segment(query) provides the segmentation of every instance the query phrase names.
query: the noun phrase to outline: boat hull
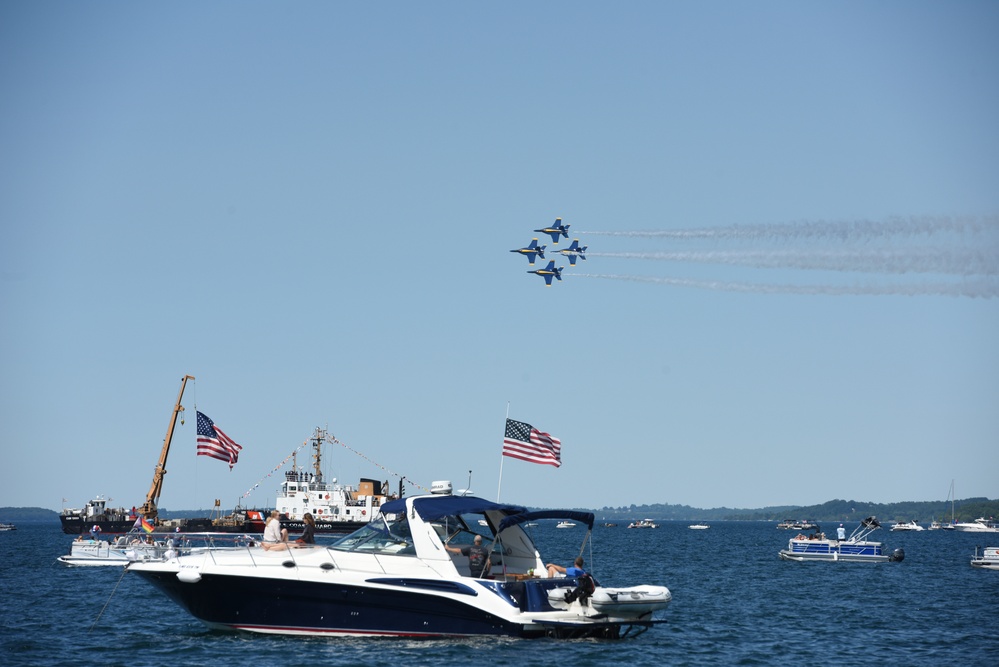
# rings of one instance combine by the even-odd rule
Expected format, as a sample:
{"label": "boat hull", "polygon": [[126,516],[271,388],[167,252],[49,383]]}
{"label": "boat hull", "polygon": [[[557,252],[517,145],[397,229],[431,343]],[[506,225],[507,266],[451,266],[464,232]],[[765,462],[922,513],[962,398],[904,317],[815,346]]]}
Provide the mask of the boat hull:
{"label": "boat hull", "polygon": [[823,561],[836,562],[857,562],[880,563],[896,561],[901,561],[904,557],[904,553],[900,548],[889,554],[885,553],[880,542],[840,542],[828,540],[791,540],[787,549],[779,551],[780,559],[799,562]]}
{"label": "boat hull", "polygon": [[270,634],[372,637],[457,637],[491,635],[527,638],[547,636],[616,638],[620,633],[620,624],[592,624],[588,626],[514,622],[460,600],[464,595],[471,601],[488,593],[472,585],[434,580],[396,580],[396,584],[383,588],[347,583],[324,584],[311,581],[223,575],[204,573],[184,583],[174,572],[138,571],[138,575],[158,588],[196,618],[212,628]]}
{"label": "boat hull", "polygon": [[977,568],[999,571],[999,547],[986,547],[983,553],[979,554],[977,548],[975,557],[970,562],[971,566]]}

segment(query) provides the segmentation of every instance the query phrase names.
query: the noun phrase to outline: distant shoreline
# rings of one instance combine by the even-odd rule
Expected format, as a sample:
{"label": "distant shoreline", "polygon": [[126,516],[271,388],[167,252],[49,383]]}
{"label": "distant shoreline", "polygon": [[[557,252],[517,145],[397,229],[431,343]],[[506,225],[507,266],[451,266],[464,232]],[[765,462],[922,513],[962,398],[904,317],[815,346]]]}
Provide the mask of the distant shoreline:
{"label": "distant shoreline", "polygon": [[[834,500],[815,506],[775,506],[756,509],[711,508],[704,509],[681,505],[658,504],[597,509],[585,508],[570,508],[592,512],[600,522],[628,521],[641,518],[648,518],[663,521],[675,520],[680,521],[778,521],[789,519],[820,521],[858,521],[868,516],[876,516],[883,521],[910,520],[928,524],[932,521],[950,522],[952,509],[955,521],[972,521],[977,518],[999,516],[999,499],[969,498],[951,501],[910,501],[895,503],[874,503],[849,500]],[[0,522],[59,523],[60,512],[38,507],[0,507]],[[164,519],[210,517],[214,510],[161,510],[158,515]]]}

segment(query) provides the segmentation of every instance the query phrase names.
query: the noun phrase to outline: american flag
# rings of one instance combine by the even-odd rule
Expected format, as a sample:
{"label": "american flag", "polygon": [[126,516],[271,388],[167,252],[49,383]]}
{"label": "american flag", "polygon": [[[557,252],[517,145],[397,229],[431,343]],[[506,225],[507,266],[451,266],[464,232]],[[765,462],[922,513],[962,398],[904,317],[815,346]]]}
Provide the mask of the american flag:
{"label": "american flag", "polygon": [[507,418],[503,450],[502,455],[534,463],[552,465],[556,467],[561,467],[560,453],[561,449],[561,441],[547,433],[541,432],[529,424],[513,420]]}
{"label": "american flag", "polygon": [[197,416],[197,455],[205,455],[229,463],[231,470],[238,458],[238,454],[242,447],[226,435],[209,417],[198,411]]}

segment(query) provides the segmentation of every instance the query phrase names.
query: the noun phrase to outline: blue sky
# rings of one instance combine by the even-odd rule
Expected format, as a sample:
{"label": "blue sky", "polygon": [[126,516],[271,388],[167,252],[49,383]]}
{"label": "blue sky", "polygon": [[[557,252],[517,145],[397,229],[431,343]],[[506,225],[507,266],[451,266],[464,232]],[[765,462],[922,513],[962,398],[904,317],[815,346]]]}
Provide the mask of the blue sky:
{"label": "blue sky", "polygon": [[[943,499],[953,478],[958,497],[999,496],[999,261],[999,6],[992,2],[906,2],[867,3],[290,3],[7,2],[0,5],[0,169],[2,368],[0,506],[78,506],[97,493],[136,506],[146,497],[182,375],[197,377],[184,396],[188,419],[175,435],[161,502],[163,508],[231,507],[258,482],[246,505],[272,505],[278,478],[267,474],[322,425],[353,450],[332,450],[328,469],[343,482],[398,473],[424,486],[443,478],[495,498],[505,413],[562,438],[561,469],[505,459],[501,497],[531,505],[600,507],[662,502],[704,507],[818,503],[837,498],[884,502]],[[549,290],[511,250],[525,245],[559,215],[591,253]],[[195,454],[195,406],[245,447],[236,468]],[[717,239],[681,239],[676,231],[729,229]]]}

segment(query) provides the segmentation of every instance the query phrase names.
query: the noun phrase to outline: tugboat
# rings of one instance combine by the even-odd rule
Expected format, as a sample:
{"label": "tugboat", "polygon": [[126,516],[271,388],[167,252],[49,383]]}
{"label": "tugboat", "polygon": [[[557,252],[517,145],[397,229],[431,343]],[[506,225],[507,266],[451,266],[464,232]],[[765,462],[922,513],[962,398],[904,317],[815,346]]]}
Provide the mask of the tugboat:
{"label": "tugboat", "polygon": [[123,533],[129,531],[134,523],[137,515],[135,509],[130,510],[123,508],[107,508],[108,500],[102,494],[87,502],[83,509],[67,508],[62,510],[60,517],[63,533],[77,535],[93,532]]}

